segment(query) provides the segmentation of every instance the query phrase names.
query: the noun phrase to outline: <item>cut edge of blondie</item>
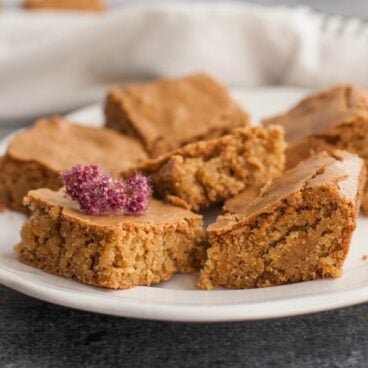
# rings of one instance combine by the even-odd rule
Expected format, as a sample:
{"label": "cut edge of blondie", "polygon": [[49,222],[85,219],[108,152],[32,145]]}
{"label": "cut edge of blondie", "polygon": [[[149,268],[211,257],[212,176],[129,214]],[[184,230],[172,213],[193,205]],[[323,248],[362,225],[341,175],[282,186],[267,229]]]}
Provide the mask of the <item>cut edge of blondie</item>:
{"label": "cut edge of blondie", "polygon": [[[352,232],[355,227],[355,208],[352,203],[343,200],[328,188],[309,189],[301,195],[296,194],[284,200],[281,206],[244,221],[238,221],[235,215],[231,214],[223,215],[229,220],[234,221],[234,229],[219,234],[213,231],[209,231],[209,241],[208,258],[200,274],[197,285],[203,289],[212,289],[218,286],[229,288],[246,288],[265,287],[329,277],[335,278],[340,276],[342,266],[348,252]],[[314,247],[309,246],[313,241],[319,245]],[[318,204],[315,198],[319,198]]]}
{"label": "cut edge of blondie", "polygon": [[25,213],[29,213],[25,205],[24,207],[23,200],[24,196],[31,190],[43,187],[46,187],[53,190],[59,189],[62,185],[61,180],[58,173],[46,168],[35,161],[20,161],[9,156],[5,154],[5,156],[0,157],[0,205],[2,209],[7,208]]}
{"label": "cut edge of blondie", "polygon": [[154,190],[155,196],[174,204],[180,204],[184,207],[197,211],[222,202],[249,187],[261,187],[283,171],[285,158],[284,152],[285,148],[282,129],[278,126],[271,126],[266,128],[260,127],[248,127],[235,129],[233,133],[220,138],[193,143],[155,159],[149,160],[137,169],[150,177]]}
{"label": "cut edge of blondie", "polygon": [[27,195],[24,202],[30,207],[31,216],[24,224],[21,231],[21,241],[15,248],[21,262],[43,270],[52,274],[74,279],[85,284],[114,289],[124,289],[140,285],[150,285],[169,279],[175,272],[192,272],[196,270],[202,265],[205,254],[205,236],[201,216],[184,218],[178,222],[158,225],[144,224],[137,225],[129,223],[118,226],[105,227],[86,223],[79,223],[63,212],[63,208],[59,206],[52,206]]}

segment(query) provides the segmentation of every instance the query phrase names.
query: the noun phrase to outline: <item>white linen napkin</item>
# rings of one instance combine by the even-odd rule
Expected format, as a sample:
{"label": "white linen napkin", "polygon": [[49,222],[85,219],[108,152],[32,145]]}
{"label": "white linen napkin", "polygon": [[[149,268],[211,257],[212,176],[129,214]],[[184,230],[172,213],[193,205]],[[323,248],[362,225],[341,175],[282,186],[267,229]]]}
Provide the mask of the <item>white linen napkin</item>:
{"label": "white linen napkin", "polygon": [[288,84],[315,88],[339,82],[350,82],[368,85],[368,69],[365,64],[368,57],[368,27],[360,20],[323,16],[306,8],[266,7],[237,2],[215,3],[192,2],[186,3],[175,2],[125,6],[101,15],[47,12],[8,11],[0,13],[0,123],[5,124],[72,109],[101,99],[108,86],[134,80],[141,80],[154,77],[179,75],[201,70],[210,72],[229,86],[254,86],[274,84]]}

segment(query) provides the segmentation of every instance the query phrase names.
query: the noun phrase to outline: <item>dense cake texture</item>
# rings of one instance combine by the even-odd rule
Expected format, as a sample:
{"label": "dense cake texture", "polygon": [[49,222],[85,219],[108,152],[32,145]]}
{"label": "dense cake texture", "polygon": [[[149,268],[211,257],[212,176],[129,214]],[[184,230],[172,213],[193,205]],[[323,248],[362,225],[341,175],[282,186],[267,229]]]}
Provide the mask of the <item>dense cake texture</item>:
{"label": "dense cake texture", "polygon": [[[264,120],[264,124],[279,124],[285,128],[285,138],[288,144],[286,164],[287,168],[292,168],[301,161],[319,151],[340,149],[355,153],[362,157],[368,168],[368,91],[362,88],[349,85],[341,85],[307,97],[289,111],[278,116]],[[368,214],[368,187],[363,198],[363,208]]]}
{"label": "dense cake texture", "polygon": [[23,0],[23,8],[30,10],[65,10],[88,11],[104,11],[106,8],[105,2],[102,0]]}
{"label": "dense cake texture", "polygon": [[248,121],[248,115],[233,101],[225,88],[207,74],[196,74],[187,77],[172,79],[161,79],[153,82],[134,84],[121,88],[115,88],[109,91],[105,105],[106,125],[121,132],[129,134],[141,141],[150,155],[154,157],[184,145],[198,140],[221,136],[237,127],[244,126]]}
{"label": "dense cake texture", "polygon": [[116,289],[121,288],[125,289],[138,285],[150,285],[168,279],[176,272],[191,272],[198,268],[205,252],[204,243],[205,234],[202,225],[202,217],[184,209],[152,200],[145,215],[139,216],[112,215],[108,216],[91,216],[81,213],[76,203],[66,198],[62,190],[55,192],[48,189],[40,189],[28,193],[25,202],[30,209],[31,216],[24,224],[21,231],[21,241],[16,247],[20,260],[27,264],[54,274],[74,279],[86,284]]}
{"label": "dense cake texture", "polygon": [[356,219],[360,205],[362,193],[366,178],[366,171],[363,161],[355,155],[342,151],[336,151],[333,155],[323,152],[313,156],[276,179],[252,200],[243,201],[242,195],[238,197],[238,203],[232,200],[232,211],[219,217],[215,223],[209,226],[208,233],[210,246],[207,260],[200,273],[198,284],[200,288],[209,289],[219,286],[227,288],[250,288],[271,286],[329,277],[335,278],[341,275],[343,264],[349,249],[351,237],[356,225]]}
{"label": "dense cake texture", "polygon": [[267,128],[259,127],[252,127],[238,128],[231,134],[219,138],[193,143],[158,158],[150,160],[139,166],[138,170],[150,176],[154,191],[154,196],[192,209],[196,211],[224,201],[229,198],[250,187],[259,187],[264,185],[270,180],[279,175],[284,170],[284,151],[285,147],[282,128],[275,126],[271,126]]}
{"label": "dense cake texture", "polygon": [[147,157],[143,148],[139,142],[130,137],[119,134],[110,129],[87,127],[71,123],[61,118],[56,117],[37,121],[32,128],[24,130],[13,138],[4,157],[0,161],[0,206],[16,210],[25,211],[22,200],[29,190],[43,187],[55,190],[61,188],[60,172],[76,164],[96,164],[115,176],[137,164]]}

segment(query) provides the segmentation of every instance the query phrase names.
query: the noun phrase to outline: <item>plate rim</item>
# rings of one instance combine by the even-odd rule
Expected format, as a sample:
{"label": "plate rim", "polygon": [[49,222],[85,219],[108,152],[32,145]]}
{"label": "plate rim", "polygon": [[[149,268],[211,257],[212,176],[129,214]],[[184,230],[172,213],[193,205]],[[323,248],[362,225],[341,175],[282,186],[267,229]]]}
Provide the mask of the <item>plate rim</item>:
{"label": "plate rim", "polygon": [[[278,307],[285,304],[285,300],[248,304],[241,303],[224,305],[178,305],[166,303],[144,303],[124,300],[120,302],[109,298],[110,305],[106,309],[106,299],[101,302],[101,297],[86,293],[79,301],[75,297],[75,292],[68,289],[56,291],[45,286],[29,281],[21,276],[13,274],[9,277],[9,272],[0,267],[0,280],[3,285],[28,296],[57,305],[87,312],[110,315],[118,317],[173,322],[189,322],[202,323],[246,321],[283,318],[329,311],[363,303],[368,300],[368,286],[325,295],[326,300],[336,293],[339,298],[321,302],[321,295],[298,297],[287,299],[290,305],[300,305],[291,309]],[[90,307],[93,302],[93,308]]]}

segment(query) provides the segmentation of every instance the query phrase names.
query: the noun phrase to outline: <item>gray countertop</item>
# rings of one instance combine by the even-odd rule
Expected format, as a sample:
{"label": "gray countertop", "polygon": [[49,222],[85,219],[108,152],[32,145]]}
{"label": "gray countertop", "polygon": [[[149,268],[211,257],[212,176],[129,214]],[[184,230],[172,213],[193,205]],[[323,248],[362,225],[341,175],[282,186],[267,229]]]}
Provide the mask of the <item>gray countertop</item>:
{"label": "gray countertop", "polygon": [[234,323],[205,324],[169,323],[118,318],[72,310],[42,302],[19,294],[2,286],[0,290],[0,368],[19,368],[118,367],[174,367],[251,367],[294,368],[313,367],[368,367],[368,304],[319,314],[274,320]]}
{"label": "gray countertop", "polygon": [[[293,367],[297,368],[310,367],[368,367],[368,304],[318,314],[274,320],[234,323],[204,324],[187,324],[156,322],[118,318],[73,310],[53,305],[24,296],[0,285],[0,368],[105,367],[253,367]],[[364,0],[305,1],[287,0],[256,0],[263,4],[285,4],[292,5],[309,4],[317,9],[333,14],[353,15],[368,18],[368,3]]]}

